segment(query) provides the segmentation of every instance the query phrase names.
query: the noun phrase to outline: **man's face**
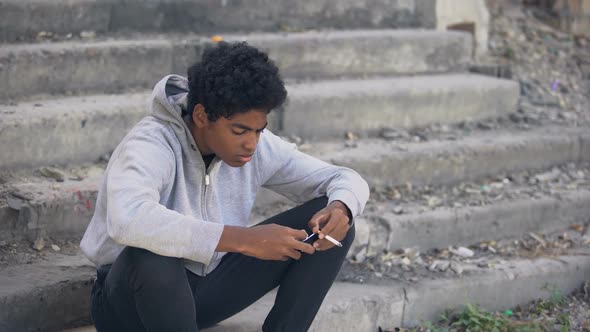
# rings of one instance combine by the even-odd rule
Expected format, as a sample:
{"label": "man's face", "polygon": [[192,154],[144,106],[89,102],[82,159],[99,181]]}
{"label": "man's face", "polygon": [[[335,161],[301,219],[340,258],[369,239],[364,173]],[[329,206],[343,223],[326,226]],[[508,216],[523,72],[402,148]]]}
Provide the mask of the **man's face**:
{"label": "man's face", "polygon": [[[233,167],[241,167],[251,160],[257,146],[260,134],[267,125],[267,112],[259,110],[252,110],[245,113],[238,113],[229,118],[220,117],[216,122],[207,121],[201,132],[203,140],[207,151],[216,155],[227,164]],[[208,154],[203,151],[202,153]]]}

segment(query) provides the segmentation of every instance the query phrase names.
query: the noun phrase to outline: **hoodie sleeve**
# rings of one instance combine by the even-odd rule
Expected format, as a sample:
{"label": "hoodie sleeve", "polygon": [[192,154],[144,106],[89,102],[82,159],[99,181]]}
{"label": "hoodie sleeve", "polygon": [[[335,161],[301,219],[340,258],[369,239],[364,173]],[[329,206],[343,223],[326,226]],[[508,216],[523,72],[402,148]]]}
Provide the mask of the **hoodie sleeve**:
{"label": "hoodie sleeve", "polygon": [[160,194],[175,175],[175,159],[172,150],[163,143],[151,137],[137,136],[130,138],[122,147],[111,166],[107,175],[107,231],[109,236],[119,244],[142,248],[163,256],[180,257],[208,264],[212,257],[223,230],[223,225],[196,219],[166,208],[160,201]]}
{"label": "hoodie sleeve", "polygon": [[357,172],[345,167],[334,166],[297,150],[295,144],[288,143],[267,131],[263,148],[267,149],[268,160],[264,161],[262,165],[271,165],[275,167],[264,167],[262,178],[263,186],[280,194],[296,202],[301,203],[324,195],[328,197],[328,204],[337,200],[342,201],[350,210],[353,218],[361,214],[369,197],[369,188],[367,183]]}

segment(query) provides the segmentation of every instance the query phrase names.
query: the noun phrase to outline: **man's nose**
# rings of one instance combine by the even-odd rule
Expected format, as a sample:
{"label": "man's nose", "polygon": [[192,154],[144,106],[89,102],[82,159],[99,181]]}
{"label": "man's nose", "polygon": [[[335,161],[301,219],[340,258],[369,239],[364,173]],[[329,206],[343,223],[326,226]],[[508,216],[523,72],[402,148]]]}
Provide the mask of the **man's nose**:
{"label": "man's nose", "polygon": [[248,135],[248,139],[244,142],[244,147],[249,153],[253,153],[255,150],[258,142],[259,136],[254,133],[253,135]]}

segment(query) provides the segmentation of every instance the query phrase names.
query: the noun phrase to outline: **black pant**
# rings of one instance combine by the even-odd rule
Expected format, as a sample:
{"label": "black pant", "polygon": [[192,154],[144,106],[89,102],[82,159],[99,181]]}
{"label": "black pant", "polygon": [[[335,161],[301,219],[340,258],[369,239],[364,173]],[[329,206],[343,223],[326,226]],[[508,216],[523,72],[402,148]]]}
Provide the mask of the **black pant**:
{"label": "black pant", "polygon": [[[306,331],[311,324],[326,294],[334,281],[354,238],[355,231],[352,227],[342,242],[343,247],[317,252],[312,255],[303,254],[301,260],[275,261],[262,260],[237,253],[227,253],[217,268],[205,277],[198,276],[183,267],[183,259],[161,256],[140,248],[126,247],[112,265],[102,266],[97,270],[97,280],[92,290],[92,317],[98,332],[130,331],[157,331],[194,332],[214,325],[238,313],[276,287],[280,285],[274,305],[263,324],[263,331]],[[275,216],[262,223],[274,223],[310,232],[306,224],[314,214],[326,205],[327,199],[323,196]]]}

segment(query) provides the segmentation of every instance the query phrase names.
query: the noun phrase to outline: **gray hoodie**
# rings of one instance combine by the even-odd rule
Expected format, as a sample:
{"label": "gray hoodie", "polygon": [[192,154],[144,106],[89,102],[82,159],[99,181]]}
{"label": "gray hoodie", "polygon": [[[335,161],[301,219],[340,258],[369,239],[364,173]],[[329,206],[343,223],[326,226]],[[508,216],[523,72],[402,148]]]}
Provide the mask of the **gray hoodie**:
{"label": "gray hoodie", "polygon": [[126,136],[114,151],[105,172],[98,195],[95,212],[80,244],[82,251],[97,266],[112,263],[125,246],[141,247],[159,255],[184,258],[186,268],[199,275],[205,275],[214,270],[225,253],[215,251],[225,225],[247,226],[256,195],[260,187],[265,187],[301,203],[327,194],[329,201],[339,200],[346,204],[354,217],[362,212],[369,195],[368,185],[357,173],[347,168],[334,166],[298,151],[295,145],[284,141],[267,130],[262,133],[255,153],[251,161],[242,167],[234,168],[215,158],[207,170],[193,138],[181,115],[186,106],[188,83],[184,77],[171,75],[161,79],[152,92],[151,113],[140,121]]}

